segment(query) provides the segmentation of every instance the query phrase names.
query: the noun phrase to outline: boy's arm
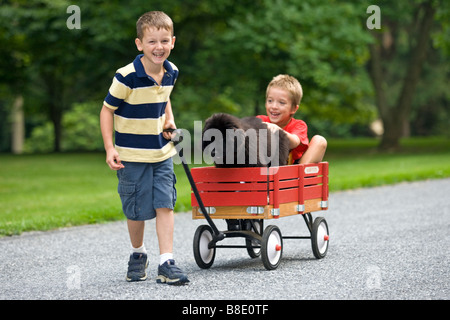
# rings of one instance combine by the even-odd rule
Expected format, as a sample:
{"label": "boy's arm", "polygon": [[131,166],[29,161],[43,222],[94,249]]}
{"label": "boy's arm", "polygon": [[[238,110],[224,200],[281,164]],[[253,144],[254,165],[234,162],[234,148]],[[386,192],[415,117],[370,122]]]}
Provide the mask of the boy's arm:
{"label": "boy's arm", "polygon": [[106,161],[109,166],[112,170],[118,170],[124,168],[124,165],[122,164],[118,153],[114,147],[112,133],[113,135],[114,115],[114,111],[111,109],[103,105],[103,107],[100,113],[100,124],[102,136],[103,138],[104,146],[106,153]]}
{"label": "boy's arm", "polygon": [[290,144],[290,148],[291,150],[294,149],[301,144],[300,138],[296,135],[291,133],[285,132],[289,140]]}
{"label": "boy's arm", "polygon": [[[165,122],[163,130],[164,129],[177,129],[175,123],[172,108],[170,98],[169,99],[166,106],[165,113]],[[163,137],[168,140],[170,140],[172,136],[172,133],[167,132],[163,132]]]}
{"label": "boy's arm", "polygon": [[[290,150],[294,149],[301,144],[301,141],[299,137],[295,134],[290,133],[286,131],[284,131],[286,134],[288,138],[289,142],[289,146]],[[270,131],[271,129],[274,133],[277,130],[283,130],[278,125],[271,123],[266,123]]]}

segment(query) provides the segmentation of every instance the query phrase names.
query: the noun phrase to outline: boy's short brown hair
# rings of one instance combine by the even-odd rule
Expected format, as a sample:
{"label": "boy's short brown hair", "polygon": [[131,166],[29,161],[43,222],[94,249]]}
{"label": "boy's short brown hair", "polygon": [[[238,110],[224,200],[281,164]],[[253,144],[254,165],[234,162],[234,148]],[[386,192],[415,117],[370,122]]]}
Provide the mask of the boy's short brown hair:
{"label": "boy's short brown hair", "polygon": [[136,24],[136,28],[137,36],[140,40],[142,40],[144,33],[145,28],[153,27],[159,30],[162,28],[171,32],[172,36],[174,36],[173,21],[168,15],[161,11],[151,11],[142,15],[138,20]]}
{"label": "boy's short brown hair", "polygon": [[292,103],[292,107],[299,105],[303,95],[303,91],[301,85],[297,79],[289,75],[283,74],[275,76],[269,84],[266,91],[266,97],[271,87],[275,87],[283,89],[288,91],[291,97]]}

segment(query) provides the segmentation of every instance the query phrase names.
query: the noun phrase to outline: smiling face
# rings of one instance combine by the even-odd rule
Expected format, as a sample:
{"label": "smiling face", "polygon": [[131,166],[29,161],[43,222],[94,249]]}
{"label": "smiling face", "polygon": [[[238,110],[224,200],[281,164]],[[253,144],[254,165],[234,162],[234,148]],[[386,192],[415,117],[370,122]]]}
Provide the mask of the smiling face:
{"label": "smiling face", "polygon": [[294,104],[291,97],[289,91],[275,86],[273,86],[268,89],[266,100],[266,112],[271,122],[283,128],[288,124],[291,118],[295,113],[298,110],[299,106]]}
{"label": "smiling face", "polygon": [[138,50],[143,52],[145,61],[144,65],[148,64],[149,66],[162,65],[164,61],[168,58],[172,49],[174,48],[175,38],[170,31],[163,28],[148,27],[144,29],[142,39],[136,38],[135,42]]}

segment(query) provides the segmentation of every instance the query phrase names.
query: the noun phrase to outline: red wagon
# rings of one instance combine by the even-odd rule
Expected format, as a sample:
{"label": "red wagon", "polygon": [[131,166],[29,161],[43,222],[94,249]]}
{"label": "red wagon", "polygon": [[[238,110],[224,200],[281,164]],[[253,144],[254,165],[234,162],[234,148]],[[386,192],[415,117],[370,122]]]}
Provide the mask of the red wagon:
{"label": "red wagon", "polygon": [[[328,162],[322,162],[317,164],[293,165],[277,167],[239,168],[225,168],[205,167],[189,169],[185,166],[193,191],[191,199],[193,219],[207,219],[208,225],[200,225],[195,232],[193,246],[196,263],[202,268],[208,268],[212,266],[217,248],[246,248],[250,257],[255,258],[261,256],[265,268],[271,270],[278,267],[283,251],[283,239],[311,239],[313,255],[319,259],[325,257],[328,249],[329,239],[329,232],[326,220],[322,217],[313,218],[311,212],[327,210],[328,206]],[[295,236],[283,237],[278,226],[270,225],[264,229],[263,224],[264,220],[275,219],[294,215],[302,215],[311,235],[305,236]],[[240,237],[245,238],[245,245],[217,245],[222,239]],[[228,230],[219,232],[212,219],[223,219],[227,221]]]}
{"label": "red wagon", "polygon": [[[166,129],[170,132],[176,131],[176,135],[173,140],[192,189],[191,203],[193,219],[206,219],[209,224],[198,226],[194,236],[193,247],[195,260],[199,267],[206,269],[211,267],[214,261],[217,248],[245,248],[252,259],[261,256],[265,268],[269,270],[276,269],[280,262],[283,250],[283,239],[310,239],[314,256],[319,259],[325,257],[329,244],[329,231],[327,221],[322,217],[316,217],[313,221],[312,212],[328,209],[328,162],[323,162],[316,164],[294,165],[275,167],[225,168],[205,167],[189,169],[183,155],[183,150],[178,145],[183,139],[181,130]],[[302,215],[310,234],[306,236],[282,236],[279,228],[275,225],[269,225],[264,230],[264,220],[275,219],[294,215]],[[217,245],[223,239],[241,237],[245,238],[245,245]],[[212,219],[226,219],[228,228],[226,231],[219,231]]]}

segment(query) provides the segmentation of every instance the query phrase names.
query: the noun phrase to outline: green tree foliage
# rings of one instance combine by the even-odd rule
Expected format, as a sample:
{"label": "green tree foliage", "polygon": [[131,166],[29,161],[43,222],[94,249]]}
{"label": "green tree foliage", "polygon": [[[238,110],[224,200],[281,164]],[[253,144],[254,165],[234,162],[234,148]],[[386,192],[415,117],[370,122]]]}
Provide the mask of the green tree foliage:
{"label": "green tree foliage", "polygon": [[[312,120],[321,119],[321,121],[332,120],[337,123],[356,122],[359,117],[367,117],[370,106],[361,99],[371,93],[363,67],[368,57],[367,45],[369,40],[365,31],[356,21],[358,16],[357,7],[351,4],[331,1],[306,1],[302,0],[280,1],[265,1],[253,2],[253,7],[246,11],[239,17],[230,17],[230,27],[216,45],[223,41],[225,53],[221,59],[229,63],[221,64],[233,70],[234,76],[243,84],[254,83],[253,99],[263,100],[266,86],[273,76],[282,73],[288,73],[298,78],[303,85],[304,97],[300,110],[300,117],[305,116]],[[265,112],[259,108],[257,112]]]}
{"label": "green tree foliage", "polygon": [[204,2],[184,1],[180,9],[187,14],[174,14],[178,26],[176,47],[173,54],[182,71],[173,101],[182,111],[181,119],[204,119],[214,112],[231,112],[242,116],[264,113],[265,90],[269,81],[277,74],[288,73],[298,78],[303,85],[304,97],[298,116],[308,121],[311,127],[329,129],[332,123],[339,125],[358,122],[366,124],[375,118],[374,104],[368,99],[372,91],[364,66],[369,56],[367,46],[372,39],[359,21],[366,9],[338,1],[311,1],[300,0],[274,1],[264,0],[239,2],[228,0]]}
{"label": "green tree foliage", "polygon": [[[86,141],[93,138],[90,134],[100,136],[99,128],[95,129],[91,120],[75,120],[86,109],[88,119],[96,118],[116,70],[131,61],[138,52],[134,44],[136,19],[143,13],[152,10],[163,10],[171,16],[175,26],[176,44],[170,58],[180,69],[180,76],[171,98],[178,127],[192,129],[193,120],[204,120],[214,112],[228,112],[241,116],[264,113],[265,86],[276,74],[289,73],[298,78],[303,85],[304,96],[298,116],[307,121],[312,131],[331,136],[351,134],[355,123],[366,126],[381,113],[375,106],[374,88],[366,68],[372,57],[370,48],[378,44],[376,35],[386,34],[386,30],[399,30],[393,34],[398,52],[395,59],[383,58],[382,72],[385,77],[381,85],[389,90],[386,94],[390,99],[398,95],[399,81],[406,67],[403,62],[408,60],[414,50],[412,32],[416,15],[420,18],[423,1],[404,2],[377,1],[382,11],[382,31],[369,31],[366,26],[368,1],[308,0],[220,0],[116,1],[80,0],[75,3],[65,0],[2,0],[0,8],[0,101],[1,148],[5,149],[8,121],[5,116],[11,111],[12,102],[19,94],[24,96],[28,138],[49,136],[46,140],[48,145],[38,150],[63,150],[87,147],[81,136],[85,135]],[[448,80],[449,26],[449,5],[444,1],[434,1],[432,6],[436,11],[429,44],[433,50],[423,67],[425,82],[419,82],[416,87],[428,93],[415,100],[407,113],[414,127],[413,133],[436,134],[445,129],[439,119],[448,119],[448,112],[442,106],[447,104],[448,96],[442,95],[443,83]],[[65,10],[72,4],[79,6],[81,13],[81,29],[69,29],[66,24],[70,14]],[[427,118],[427,122],[419,122],[431,102],[437,116]],[[423,132],[429,125],[438,129]],[[40,145],[31,141],[27,147]],[[437,67],[443,62],[447,69]]]}

